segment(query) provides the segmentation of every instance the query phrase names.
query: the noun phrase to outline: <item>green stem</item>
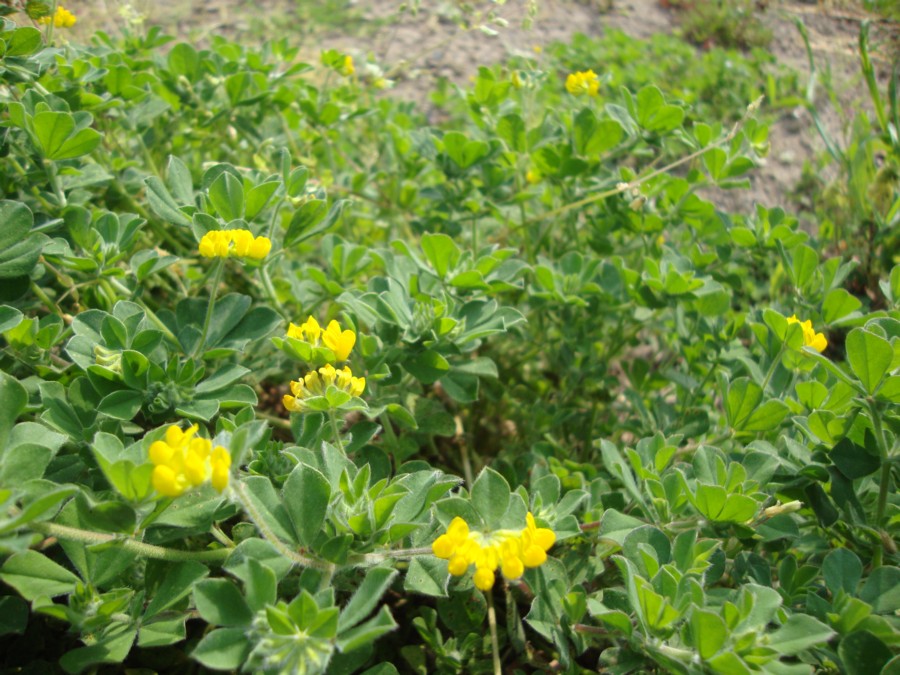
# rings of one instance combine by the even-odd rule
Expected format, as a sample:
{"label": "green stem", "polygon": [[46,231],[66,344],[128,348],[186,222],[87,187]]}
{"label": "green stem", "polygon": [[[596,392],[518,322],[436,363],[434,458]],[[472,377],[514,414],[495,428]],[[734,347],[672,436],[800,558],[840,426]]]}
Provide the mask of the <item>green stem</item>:
{"label": "green stem", "polygon": [[203,352],[216,301],[218,287],[221,281],[224,268],[224,259],[218,258],[215,264],[215,270],[213,274],[213,279],[210,290],[210,295],[201,335],[191,356],[196,358]]}
{"label": "green stem", "polygon": [[348,564],[363,565],[373,565],[388,560],[409,559],[422,556],[433,555],[433,549],[429,546],[416,548],[398,549],[362,554],[348,557]]}
{"label": "green stem", "polygon": [[219,549],[199,551],[189,551],[169,548],[145,543],[133,538],[110,534],[95,532],[48,522],[32,522],[27,526],[36,532],[61,539],[80,542],[91,545],[102,544],[118,544],[125,550],[149,558],[177,562],[183,561],[222,562],[231,553],[230,549]]}
{"label": "green stem", "polygon": [[769,383],[774,374],[774,373],[781,361],[781,358],[785,350],[786,344],[782,342],[781,348],[770,366],[762,384],[762,391],[765,393]]}
{"label": "green stem", "polygon": [[[890,490],[891,466],[889,452],[879,411],[875,401],[870,398],[866,400],[870,413],[881,460],[881,474],[879,484],[879,490],[874,527],[881,529],[886,510],[888,495]],[[880,555],[883,548],[877,550]],[[879,554],[877,562],[881,562]]]}
{"label": "green stem", "polygon": [[333,408],[329,408],[328,414],[333,432],[335,443],[342,453],[346,453],[343,442],[341,438],[340,430],[337,423],[337,417],[336,412]]}
{"label": "green stem", "polygon": [[147,515],[147,517],[142,520],[140,524],[140,529],[144,530],[164,512],[173,502],[174,498],[169,497],[160,500],[152,512]]}
{"label": "green stem", "polygon": [[275,535],[248,495],[242,481],[231,481],[232,491],[238,499],[247,515],[266,541],[273,545],[282,555],[296,565],[321,570],[327,572],[333,571],[334,564],[314,558],[307,557],[291,549]]}
{"label": "green stem", "polygon": [[255,416],[259,419],[264,420],[270,424],[280,429],[287,430],[291,430],[291,425],[290,421],[262,411],[256,410]]}
{"label": "green stem", "polygon": [[487,601],[488,611],[488,620],[490,631],[494,675],[502,675],[502,666],[500,658],[496,614],[493,599],[493,592],[490,590],[485,593]]}
{"label": "green stem", "polygon": [[67,200],[59,182],[56,166],[51,160],[45,160],[45,169],[50,183],[58,202],[58,208],[63,210],[67,205]]}

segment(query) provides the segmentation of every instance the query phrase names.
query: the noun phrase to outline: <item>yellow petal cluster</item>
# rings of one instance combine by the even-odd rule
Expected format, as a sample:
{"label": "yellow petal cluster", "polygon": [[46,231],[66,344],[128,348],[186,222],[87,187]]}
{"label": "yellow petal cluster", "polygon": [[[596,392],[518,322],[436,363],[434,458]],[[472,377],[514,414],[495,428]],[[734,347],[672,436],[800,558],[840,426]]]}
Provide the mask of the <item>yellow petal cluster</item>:
{"label": "yellow petal cluster", "polygon": [[794,314],[787,319],[788,324],[799,323],[803,332],[803,338],[804,346],[809,346],[821,353],[827,346],[827,340],[823,333],[816,333],[812,325],[811,320],[801,321]]}
{"label": "yellow petal cluster", "polygon": [[200,255],[209,258],[216,257],[223,258],[231,256],[236,257],[247,257],[257,260],[261,260],[270,252],[272,244],[269,238],[262,236],[254,237],[250,231],[242,229],[232,229],[230,230],[215,230],[207,232],[200,241],[199,248]]}
{"label": "yellow petal cluster", "polygon": [[432,550],[435,556],[449,561],[449,571],[451,575],[460,576],[466,573],[470,566],[475,565],[473,580],[476,587],[483,591],[491,590],[495,581],[495,571],[499,568],[506,579],[515,579],[521,576],[526,568],[534,568],[544,563],[547,558],[546,553],[555,542],[555,533],[550,529],[537,527],[531,512],[526,515],[526,527],[519,531],[509,530],[498,530],[487,534],[471,531],[463,518],[455,517],[449,525],[446,533],[439,536],[432,544]]}
{"label": "yellow petal cluster", "polygon": [[565,84],[567,91],[571,94],[578,96],[582,95],[597,96],[599,88],[599,77],[591,70],[578,72],[569,74]]}
{"label": "yellow petal cluster", "polygon": [[352,57],[349,55],[345,55],[343,61],[339,67],[338,71],[341,75],[349,77],[355,73],[355,68]]}
{"label": "yellow petal cluster", "polygon": [[356,333],[351,329],[342,330],[337,321],[332,320],[324,330],[320,326],[315,317],[309,316],[306,322],[298,326],[291,322],[287,332],[288,337],[306,342],[315,348],[321,344],[333,351],[337,360],[342,361],[347,359],[356,342]]}
{"label": "yellow petal cluster", "polygon": [[285,394],[283,398],[284,407],[291,412],[302,412],[306,409],[305,400],[317,396],[324,396],[329,386],[333,386],[355,397],[361,396],[365,388],[365,377],[354,377],[349,367],[345,365],[341,370],[335,369],[330,363],[316,370],[311,371],[302,378],[291,382],[290,386],[292,394]]}
{"label": "yellow petal cluster", "polygon": [[218,492],[222,492],[228,484],[229,472],[231,461],[230,453],[220,445],[213,448],[210,440],[195,436],[199,426],[195,425],[184,431],[176,425],[171,425],[166,429],[165,440],[153,442],[149,450],[149,457],[154,466],[152,477],[152,485],[157,492],[168,497],[178,497],[190,488],[199,486],[209,480]]}
{"label": "yellow petal cluster", "polygon": [[45,16],[37,20],[41,24],[48,25],[52,22],[54,27],[67,28],[72,27],[77,21],[77,17],[71,12],[59,4],[55,12],[52,16]]}

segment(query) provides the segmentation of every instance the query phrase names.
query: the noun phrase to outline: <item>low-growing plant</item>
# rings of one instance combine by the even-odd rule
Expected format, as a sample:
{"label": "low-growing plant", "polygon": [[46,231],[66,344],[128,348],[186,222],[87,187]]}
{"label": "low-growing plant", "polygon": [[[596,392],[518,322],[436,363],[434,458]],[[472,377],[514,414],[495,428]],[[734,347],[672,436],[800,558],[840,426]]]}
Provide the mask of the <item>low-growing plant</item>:
{"label": "low-growing plant", "polygon": [[48,22],[41,30],[2,18],[0,60],[3,111],[0,363],[0,634],[17,648],[0,650],[3,667],[84,672],[105,667],[308,673],[488,672],[887,673],[898,661],[897,453],[900,434],[900,265],[879,271],[880,306],[847,285],[857,265],[827,250],[778,206],[728,214],[699,194],[705,186],[739,189],[767,150],[767,130],[749,71],[740,83],[755,96],[708,109],[673,87],[615,82],[586,39],[547,57],[482,68],[469,87],[438,91],[450,120],[430,126],[412,105],[387,98],[358,58],[333,50],[306,64],[286,38],[253,46],[216,38],[200,49],[150,28],[56,48]]}

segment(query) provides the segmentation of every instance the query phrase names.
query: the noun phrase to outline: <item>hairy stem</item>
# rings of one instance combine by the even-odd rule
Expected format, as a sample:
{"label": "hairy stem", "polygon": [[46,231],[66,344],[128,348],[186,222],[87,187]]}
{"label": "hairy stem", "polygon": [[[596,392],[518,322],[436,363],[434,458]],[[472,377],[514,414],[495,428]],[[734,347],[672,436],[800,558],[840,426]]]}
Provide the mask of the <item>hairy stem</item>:
{"label": "hairy stem", "polygon": [[169,548],[145,543],[133,538],[113,534],[101,533],[57,524],[49,522],[32,522],[27,526],[36,532],[61,539],[80,542],[87,544],[104,544],[109,543],[116,544],[126,550],[148,558],[177,562],[182,561],[223,562],[232,550],[226,548],[198,551],[189,551]]}

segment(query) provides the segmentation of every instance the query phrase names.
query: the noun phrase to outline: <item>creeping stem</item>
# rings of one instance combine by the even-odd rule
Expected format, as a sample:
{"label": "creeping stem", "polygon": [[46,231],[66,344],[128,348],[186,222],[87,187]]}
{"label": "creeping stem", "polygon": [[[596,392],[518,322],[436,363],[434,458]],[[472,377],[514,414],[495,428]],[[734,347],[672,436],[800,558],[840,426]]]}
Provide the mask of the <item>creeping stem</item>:
{"label": "creeping stem", "polygon": [[232,550],[227,548],[197,551],[179,550],[145,543],[133,538],[112,534],[95,532],[49,522],[32,522],[27,525],[33,530],[45,535],[71,541],[81,542],[87,544],[116,544],[126,550],[148,558],[177,562],[186,561],[193,561],[219,563],[224,561]]}
{"label": "creeping stem", "polygon": [[209,300],[200,338],[197,343],[192,356],[196,357],[200,355],[204,348],[215,305],[219,285],[221,281],[224,265],[224,259],[217,259],[215,262],[215,270],[213,273],[213,279],[211,284]]}

